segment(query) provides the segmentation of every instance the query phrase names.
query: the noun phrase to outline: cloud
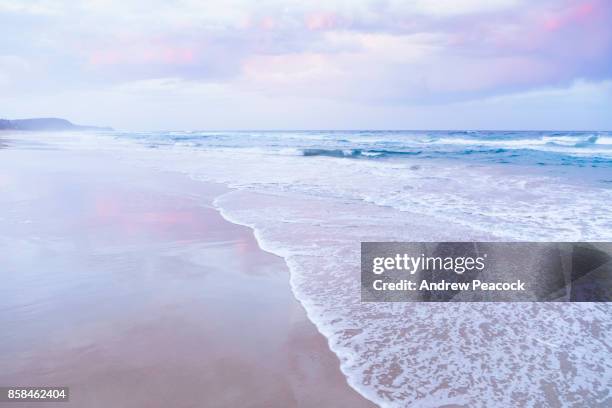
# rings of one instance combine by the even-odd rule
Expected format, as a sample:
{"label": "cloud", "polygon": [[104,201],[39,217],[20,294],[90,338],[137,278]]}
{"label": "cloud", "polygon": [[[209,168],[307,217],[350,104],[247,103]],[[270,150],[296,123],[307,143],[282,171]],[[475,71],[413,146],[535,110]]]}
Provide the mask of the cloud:
{"label": "cloud", "polygon": [[225,93],[256,95],[281,101],[293,98],[325,100],[335,103],[355,103],[367,106],[429,106],[479,100],[549,88],[564,89],[580,80],[598,83],[612,78],[612,3],[605,0],[545,0],[534,2],[523,0],[412,0],[296,1],[264,0],[256,2],[241,0],[198,1],[126,0],[88,0],[76,2],[65,0],[4,0],[0,5],[0,83],[6,96],[52,94],[60,91],[115,92],[127,83],[140,85],[129,92],[147,92],[148,87],[169,87],[167,78],[192,86],[199,84],[224,89]]}
{"label": "cloud", "polygon": [[31,71],[31,68],[26,60],[18,56],[10,55],[0,55],[0,86],[6,90],[10,88],[14,77],[23,73]]}

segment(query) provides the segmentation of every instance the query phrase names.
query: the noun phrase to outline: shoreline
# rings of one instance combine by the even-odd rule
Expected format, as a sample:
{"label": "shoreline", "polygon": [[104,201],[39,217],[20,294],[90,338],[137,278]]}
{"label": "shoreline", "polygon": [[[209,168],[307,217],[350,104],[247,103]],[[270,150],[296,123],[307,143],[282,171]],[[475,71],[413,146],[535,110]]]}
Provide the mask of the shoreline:
{"label": "shoreline", "polygon": [[[265,252],[282,259],[288,271],[290,290],[295,300],[300,306],[304,312],[308,321],[312,324],[319,335],[325,340],[326,346],[334,355],[338,363],[338,368],[342,374],[348,386],[362,397],[370,407],[377,407],[383,405],[378,405],[379,402],[384,402],[380,397],[356,381],[354,377],[344,370],[340,359],[351,359],[351,357],[335,346],[329,334],[324,333],[325,326],[319,327],[320,322],[311,315],[312,311],[302,303],[304,300],[300,298],[292,281],[292,275],[291,268],[283,256],[275,252],[273,248],[265,248],[266,241],[258,235],[258,229],[254,226],[239,221],[233,218],[223,210],[222,206],[218,205],[216,201],[224,195],[220,195],[213,200],[214,207],[227,222],[249,229],[253,235],[260,249]],[[232,187],[225,187],[232,191],[239,191]]]}
{"label": "shoreline", "polygon": [[[515,230],[503,230],[504,214],[496,214],[499,228],[483,233],[484,222],[467,228],[460,217],[449,223],[444,212],[433,218],[427,217],[431,209],[393,206],[372,198],[382,193],[408,198],[421,189],[432,209],[449,197],[461,203],[463,198],[496,197],[499,183],[482,183],[497,179],[514,194],[503,195],[503,200],[533,198],[543,223],[534,240],[563,228],[565,235],[577,230],[595,235],[608,219],[602,205],[589,213],[590,224],[556,224],[548,216],[551,209],[576,212],[585,202],[603,204],[608,191],[586,187],[576,190],[569,184],[550,183],[551,179],[523,178],[510,172],[504,175],[469,166],[448,168],[435,161],[416,166],[408,159],[399,168],[394,163],[281,155],[249,150],[204,148],[173,140],[174,135],[152,134],[153,142],[137,142],[119,135],[73,135],[66,137],[54,134],[20,138],[19,146],[11,142],[14,153],[24,148],[41,153],[59,147],[71,158],[46,164],[25,155],[19,164],[33,166],[43,176],[49,171],[61,172],[66,165],[85,171],[75,181],[114,182],[112,195],[130,203],[129,184],[118,170],[123,169],[141,193],[156,193],[135,201],[142,208],[123,220],[131,224],[155,220],[154,212],[141,210],[150,204],[163,204],[158,192],[184,198],[166,201],[179,209],[191,199],[223,211],[210,219],[223,220],[223,232],[243,224],[255,250],[244,253],[232,251],[234,241],[217,236],[216,244],[176,253],[176,247],[190,246],[192,232],[204,230],[179,211],[164,211],[155,224],[164,228],[178,222],[184,240],[171,251],[181,262],[162,256],[162,264],[184,272],[178,281],[198,280],[198,268],[189,265],[208,258],[217,269],[216,277],[226,278],[224,262],[240,262],[240,283],[221,287],[221,292],[242,300],[242,290],[260,282],[278,282],[278,290],[255,289],[248,304],[258,305],[275,294],[289,297],[308,318],[323,336],[319,349],[333,350],[333,375],[346,391],[346,382],[366,398],[383,406],[402,406],[408,404],[477,405],[485,398],[495,405],[518,405],[533,401],[542,404],[582,401],[584,405],[599,405],[606,386],[599,380],[609,367],[600,344],[605,344],[609,312],[605,304],[513,304],[511,315],[504,304],[405,304],[363,303],[359,301],[359,241],[449,241],[453,240],[496,241],[504,237],[492,234],[498,230],[515,240],[522,236]],[[233,336],[210,335],[214,338],[245,338],[257,350],[262,329],[280,320],[270,317],[284,306],[268,308],[260,325],[239,325]],[[244,261],[262,253],[260,249],[283,258],[281,270],[291,269],[282,282],[253,272],[267,269],[261,264],[246,265]],[[213,301],[221,315],[226,309],[251,310],[243,303]],[[482,368],[501,355],[495,376],[481,376]],[[578,191],[571,206],[559,206],[554,198]],[[589,382],[590,387],[580,394],[566,387],[568,382]],[[207,201],[198,196],[199,189],[223,187]],[[447,180],[452,187],[430,192],[431,180]],[[31,201],[28,182],[15,184],[16,191]],[[19,205],[0,211],[0,218],[15,219]],[[71,204],[80,195],[67,189],[59,202]],[[165,329],[172,333],[197,326],[203,315],[178,328]],[[105,168],[92,176],[86,171],[103,157]],[[101,209],[122,213],[112,201],[102,200]],[[593,331],[576,324],[586,314],[592,320]],[[309,335],[289,336],[293,345],[280,351],[295,350],[295,342]],[[289,374],[297,372],[290,359],[281,364]],[[276,346],[258,364],[267,364],[280,347]],[[530,232],[538,221],[519,217]],[[439,208],[461,214],[455,203]],[[476,222],[489,213],[484,210],[470,217]],[[478,173],[483,177],[479,183],[465,183]],[[558,353],[551,356],[547,347],[553,343]],[[165,254],[156,247],[143,253]],[[359,185],[341,182],[359,177]],[[53,247],[64,248],[59,241],[49,240]],[[554,367],[563,364],[562,379]],[[131,264],[150,265],[148,258]],[[414,187],[395,191],[398,184]],[[510,368],[519,365],[527,369],[517,372]],[[131,247],[121,238],[119,248]],[[148,246],[140,244],[131,248],[147,250]],[[217,315],[211,323],[227,320]],[[320,388],[308,382],[304,389]],[[226,342],[219,347],[226,350],[232,343]],[[285,290],[289,275],[291,291]],[[467,192],[455,187],[471,186]],[[0,230],[19,231],[11,226]],[[36,180],[41,188],[48,183]],[[273,339],[261,342],[268,347]],[[62,175],[62,183],[72,184]],[[193,253],[209,255],[194,258]],[[235,318],[226,324],[236,326]],[[302,376],[296,383],[305,384]],[[169,299],[185,299],[175,295]]]}
{"label": "shoreline", "polygon": [[[0,313],[8,328],[0,339],[0,362],[5,369],[0,374],[0,383],[28,385],[59,384],[72,385],[70,406],[107,406],[120,402],[151,406],[189,406],[194,403],[205,403],[210,406],[278,404],[284,406],[375,406],[350,387],[327,340],[310,321],[289,286],[289,271],[284,261],[260,248],[251,229],[227,221],[211,202],[223,189],[216,185],[192,181],[181,175],[144,169],[126,165],[104,153],[76,150],[20,148],[18,139],[0,151],[7,169],[0,180],[2,217],[0,238],[7,269],[17,273],[5,283]],[[196,399],[202,393],[211,399]]]}

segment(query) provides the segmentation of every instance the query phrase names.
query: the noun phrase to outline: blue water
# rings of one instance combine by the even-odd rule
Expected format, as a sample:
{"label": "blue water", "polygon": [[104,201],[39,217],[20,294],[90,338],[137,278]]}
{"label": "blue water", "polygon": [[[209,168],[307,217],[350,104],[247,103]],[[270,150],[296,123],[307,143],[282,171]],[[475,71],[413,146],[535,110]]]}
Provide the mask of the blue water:
{"label": "blue water", "polygon": [[568,174],[607,184],[612,184],[612,132],[578,131],[573,132],[537,131],[249,131],[231,132],[190,131],[186,132],[153,132],[121,133],[120,137],[141,141],[151,147],[160,147],[178,145],[202,149],[256,149],[272,154],[302,155],[307,157],[324,156],[365,160],[383,160],[422,159],[459,160],[485,164],[513,165],[541,167],[540,171],[555,174]]}

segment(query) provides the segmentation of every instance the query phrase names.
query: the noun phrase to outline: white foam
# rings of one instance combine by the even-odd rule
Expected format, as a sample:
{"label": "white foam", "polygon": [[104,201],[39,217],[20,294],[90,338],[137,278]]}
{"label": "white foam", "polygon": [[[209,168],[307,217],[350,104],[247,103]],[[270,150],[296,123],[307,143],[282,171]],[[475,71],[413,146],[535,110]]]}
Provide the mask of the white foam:
{"label": "white foam", "polygon": [[596,142],[596,144],[605,145],[612,145],[612,137],[600,136],[599,136]]}
{"label": "white foam", "polygon": [[458,145],[467,146],[485,146],[494,148],[509,149],[527,149],[539,151],[560,153],[573,156],[587,156],[612,157],[612,151],[608,149],[604,149],[605,146],[612,145],[612,138],[601,136],[597,137],[594,143],[591,144],[595,148],[584,147],[591,145],[590,140],[594,135],[587,136],[582,135],[578,136],[544,136],[540,138],[535,137],[528,139],[524,138],[516,139],[493,139],[489,140],[483,139],[442,138],[424,144]]}

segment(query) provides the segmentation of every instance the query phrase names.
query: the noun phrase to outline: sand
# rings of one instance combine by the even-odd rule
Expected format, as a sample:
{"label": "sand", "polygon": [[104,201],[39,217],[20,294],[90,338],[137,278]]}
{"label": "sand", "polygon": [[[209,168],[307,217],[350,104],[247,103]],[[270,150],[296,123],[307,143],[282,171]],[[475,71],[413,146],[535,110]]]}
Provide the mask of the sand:
{"label": "sand", "polygon": [[338,361],[290,291],[288,269],[282,259],[259,249],[250,229],[226,222],[211,205],[213,198],[225,191],[222,186],[193,181],[180,174],[164,173],[133,166],[107,153],[60,149],[36,142],[35,136],[15,134],[4,138],[0,152],[0,272],[2,279],[0,290],[0,386],[70,386],[70,402],[63,404],[13,403],[9,406],[120,407],[363,407],[373,406],[348,386]]}

